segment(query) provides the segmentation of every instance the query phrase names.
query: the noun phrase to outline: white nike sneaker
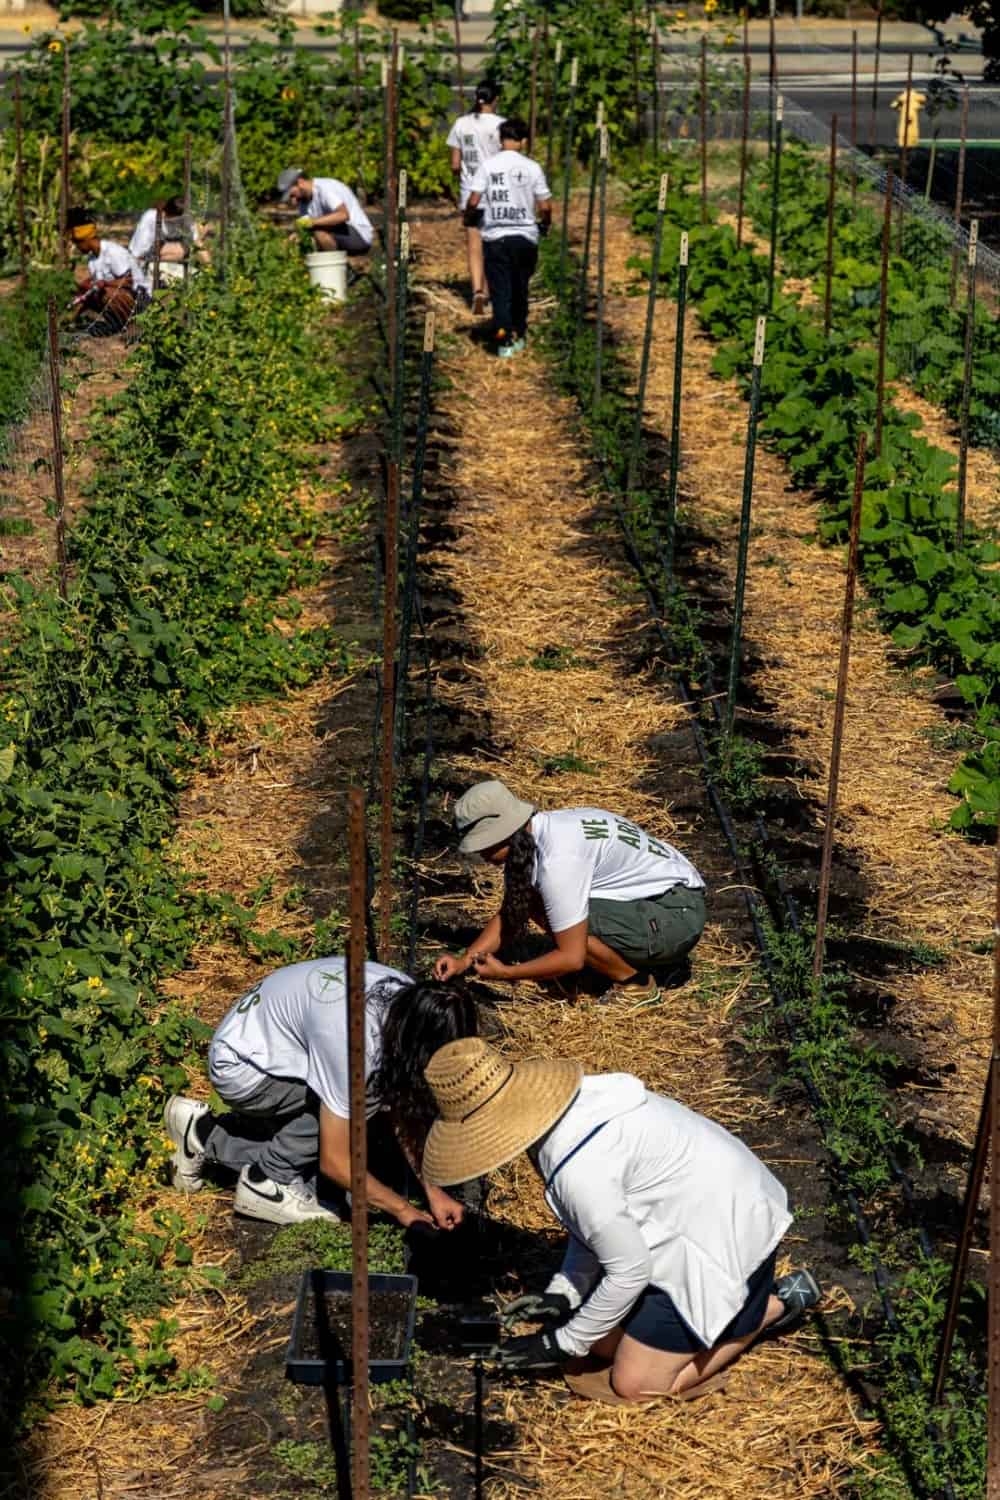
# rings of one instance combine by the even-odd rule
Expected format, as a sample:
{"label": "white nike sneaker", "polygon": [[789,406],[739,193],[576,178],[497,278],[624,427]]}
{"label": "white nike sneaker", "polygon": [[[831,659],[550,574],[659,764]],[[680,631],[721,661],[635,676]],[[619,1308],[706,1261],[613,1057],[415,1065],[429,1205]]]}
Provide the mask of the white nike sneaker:
{"label": "white nike sneaker", "polygon": [[209,1112],[207,1104],[180,1096],[173,1096],[168,1101],[164,1111],[164,1126],[175,1147],[172,1163],[172,1185],[176,1190],[193,1194],[203,1186],[203,1171],[205,1155],[194,1128],[196,1121]]}
{"label": "white nike sneaker", "polygon": [[298,1177],[289,1183],[277,1183],[269,1179],[256,1182],[249,1178],[249,1167],[244,1167],[239,1175],[234,1198],[234,1213],[281,1225],[306,1222],[319,1219],[340,1223],[339,1215],[318,1201],[315,1186]]}

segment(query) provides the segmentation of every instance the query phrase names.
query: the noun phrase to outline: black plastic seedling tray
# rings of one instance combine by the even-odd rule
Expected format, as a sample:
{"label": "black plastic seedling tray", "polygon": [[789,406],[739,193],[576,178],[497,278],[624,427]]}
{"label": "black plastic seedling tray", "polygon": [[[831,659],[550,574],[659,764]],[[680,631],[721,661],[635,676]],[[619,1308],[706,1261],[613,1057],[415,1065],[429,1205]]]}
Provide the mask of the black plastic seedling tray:
{"label": "black plastic seedling tray", "polygon": [[[349,1273],[315,1269],[303,1272],[293,1319],[291,1337],[286,1357],[286,1375],[297,1383],[312,1385],[347,1385],[351,1379],[351,1303],[352,1279]],[[409,1363],[416,1315],[417,1280],[413,1275],[375,1273],[369,1274],[370,1336],[369,1381],[383,1383],[402,1378]]]}

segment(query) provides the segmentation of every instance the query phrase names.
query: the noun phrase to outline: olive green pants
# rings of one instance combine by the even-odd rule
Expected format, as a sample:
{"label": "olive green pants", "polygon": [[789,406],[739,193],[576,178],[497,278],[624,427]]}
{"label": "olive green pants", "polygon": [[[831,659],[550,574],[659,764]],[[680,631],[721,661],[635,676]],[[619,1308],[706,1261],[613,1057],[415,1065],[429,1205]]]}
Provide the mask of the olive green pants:
{"label": "olive green pants", "polygon": [[662,895],[627,901],[592,898],[589,904],[588,931],[633,966],[640,969],[666,967],[678,961],[691,951],[701,936],[706,920],[705,891],[676,886]]}

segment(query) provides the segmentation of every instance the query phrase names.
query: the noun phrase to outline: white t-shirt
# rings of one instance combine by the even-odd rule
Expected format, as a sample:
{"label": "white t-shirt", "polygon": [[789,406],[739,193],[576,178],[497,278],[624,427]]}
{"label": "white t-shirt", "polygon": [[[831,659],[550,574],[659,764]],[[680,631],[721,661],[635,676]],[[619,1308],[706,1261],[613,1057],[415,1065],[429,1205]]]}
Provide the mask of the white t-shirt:
{"label": "white t-shirt", "polygon": [[[128,248],[133,257],[142,262],[151,257],[155,248],[157,209],[151,208],[143,212],[139,219]],[[196,244],[200,241],[197,227],[190,222],[186,224],[183,216],[171,217],[161,216],[161,241],[187,241]]]}
{"label": "white t-shirt", "polygon": [[362,237],[367,245],[371,245],[374,234],[373,227],[355,194],[347,185],[338,180],[317,177],[313,179],[313,194],[303,213],[311,218],[318,218],[334,212],[343,206],[348,209],[348,221]]}
{"label": "white t-shirt", "polygon": [[484,241],[517,235],[537,243],[540,237],[535,217],[535,202],[549,199],[551,195],[542,166],[518,151],[504,149],[478,168],[468,190],[480,194],[484,216],[481,232]]}
{"label": "white t-shirt", "polygon": [[[262,1075],[305,1082],[334,1115],[349,1118],[349,1071],[345,958],[325,957],[287,966],[268,975],[238,1000],[217,1027],[209,1049],[209,1075],[227,1103],[237,1104],[258,1090]],[[411,982],[405,974],[375,963],[365,963],[366,1016],[365,1076],[369,1079],[380,1061],[383,1002],[397,986]],[[384,981],[393,981],[385,995],[372,994]],[[368,1115],[376,1111],[369,1100]]]}
{"label": "white t-shirt", "polygon": [[622,817],[598,808],[578,808],[534,813],[530,824],[537,848],[534,884],[540,894],[552,933],[564,931],[587,917],[590,897],[627,902],[661,894],[677,886],[704,890],[704,882],[694,866],[674,847],[650,835]]}
{"label": "white t-shirt", "polygon": [[500,151],[499,127],[505,118],[494,113],[471,113],[459,117],[452,126],[446,144],[461,151],[460,183],[460,207],[464,209],[476,170]]}
{"label": "white t-shirt", "polygon": [[150,278],[129,249],[114,241],[101,239],[99,254],[88,259],[88,271],[93,281],[102,282],[117,280],[127,275],[131,275],[134,290],[141,288],[151,293],[152,287]]}

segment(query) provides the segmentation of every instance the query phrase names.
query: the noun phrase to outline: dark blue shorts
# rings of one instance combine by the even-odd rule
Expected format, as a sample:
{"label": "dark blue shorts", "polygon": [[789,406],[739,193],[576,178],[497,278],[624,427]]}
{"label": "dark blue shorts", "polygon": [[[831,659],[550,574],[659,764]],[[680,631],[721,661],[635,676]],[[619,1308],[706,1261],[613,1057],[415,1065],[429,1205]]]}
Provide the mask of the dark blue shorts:
{"label": "dark blue shorts", "polygon": [[[643,1345],[663,1352],[697,1354],[705,1351],[707,1346],[685,1321],[668,1293],[651,1285],[640,1296],[623,1323],[624,1332]],[[774,1250],[749,1278],[747,1301],[718,1337],[716,1345],[755,1333],[762,1323],[774,1281],[776,1254]]]}

